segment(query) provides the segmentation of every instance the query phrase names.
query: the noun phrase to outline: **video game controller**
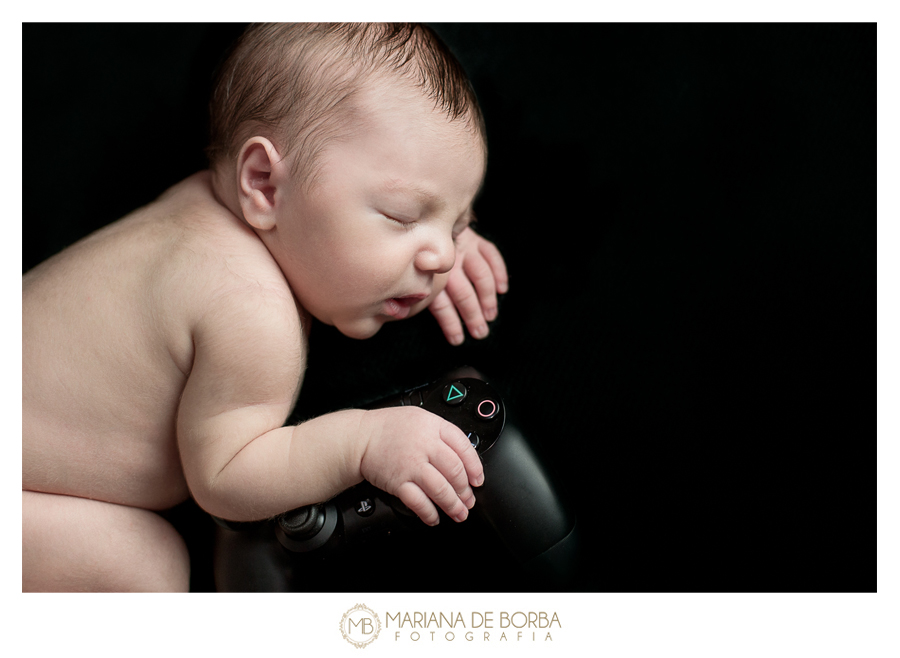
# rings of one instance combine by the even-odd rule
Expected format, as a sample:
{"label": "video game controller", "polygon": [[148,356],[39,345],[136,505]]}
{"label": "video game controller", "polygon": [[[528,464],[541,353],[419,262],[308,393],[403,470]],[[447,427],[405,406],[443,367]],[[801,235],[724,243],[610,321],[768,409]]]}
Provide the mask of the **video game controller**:
{"label": "video game controller", "polygon": [[[479,519],[504,546],[525,571],[549,583],[563,584],[573,573],[577,559],[576,520],[563,503],[557,487],[519,430],[508,418],[504,400],[477,370],[467,367],[454,370],[434,382],[367,405],[366,410],[402,406],[418,406],[456,425],[466,434],[484,464],[485,484],[475,489],[476,502],[469,519]],[[303,588],[291,582],[295,561],[313,558],[327,563],[328,557],[353,547],[360,549],[392,541],[406,533],[423,533],[431,531],[398,499],[364,481],[326,502],[298,508],[265,522],[236,524],[217,519],[220,527],[215,562],[217,588],[221,590],[264,590],[287,591]],[[456,525],[442,514],[441,526]],[[241,564],[241,554],[254,565]]]}

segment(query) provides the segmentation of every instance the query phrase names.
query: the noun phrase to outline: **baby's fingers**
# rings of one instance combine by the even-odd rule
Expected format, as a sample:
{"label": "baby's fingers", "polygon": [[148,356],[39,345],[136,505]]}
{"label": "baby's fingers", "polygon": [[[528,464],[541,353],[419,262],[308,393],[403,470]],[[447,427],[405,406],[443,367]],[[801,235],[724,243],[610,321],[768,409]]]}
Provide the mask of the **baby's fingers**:
{"label": "baby's fingers", "polygon": [[468,481],[468,474],[462,461],[455,451],[445,445],[441,449],[432,454],[430,460],[433,467],[447,480],[467,509],[471,509],[475,503],[475,498]]}
{"label": "baby's fingers", "polygon": [[[479,306],[484,318],[488,321],[496,320],[498,304],[497,300],[498,284],[496,280],[495,273],[482,253],[468,257],[463,264],[464,271],[468,279],[472,284],[477,295]],[[494,246],[485,241],[485,245]]]}
{"label": "baby's fingers", "polygon": [[480,300],[467,274],[460,273],[456,276],[452,276],[448,281],[445,291],[458,311],[470,334],[477,339],[485,338],[489,332]]}
{"label": "baby's fingers", "polygon": [[427,496],[451,518],[458,522],[464,521],[468,515],[468,508],[448,481],[433,465],[429,464],[420,471],[416,483]]}
{"label": "baby's fingers", "polygon": [[395,491],[395,495],[415,514],[427,525],[434,526],[438,524],[439,520],[439,514],[429,498],[418,485],[412,482],[405,482]]}
{"label": "baby's fingers", "polygon": [[440,437],[455,453],[462,462],[468,482],[475,487],[481,486],[484,481],[483,465],[475,449],[465,434],[457,427],[451,423],[445,421],[441,426]]}
{"label": "baby's fingers", "polygon": [[439,293],[432,302],[429,309],[437,321],[449,343],[453,345],[460,345],[464,340],[463,327],[455,307],[445,289]]}
{"label": "baby's fingers", "polygon": [[490,268],[493,274],[497,292],[504,295],[508,290],[508,272],[503,258],[498,248],[491,242],[483,239],[479,246],[479,252],[484,257]]}

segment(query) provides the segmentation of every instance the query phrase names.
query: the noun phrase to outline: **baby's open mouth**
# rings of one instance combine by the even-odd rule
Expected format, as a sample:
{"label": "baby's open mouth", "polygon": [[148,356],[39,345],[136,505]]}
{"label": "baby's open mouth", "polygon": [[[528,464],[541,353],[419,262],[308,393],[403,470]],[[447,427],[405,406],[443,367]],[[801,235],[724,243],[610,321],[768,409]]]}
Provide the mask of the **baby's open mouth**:
{"label": "baby's open mouth", "polygon": [[422,300],[428,295],[412,295],[388,299],[385,303],[386,314],[395,319],[404,319],[409,316],[412,306]]}

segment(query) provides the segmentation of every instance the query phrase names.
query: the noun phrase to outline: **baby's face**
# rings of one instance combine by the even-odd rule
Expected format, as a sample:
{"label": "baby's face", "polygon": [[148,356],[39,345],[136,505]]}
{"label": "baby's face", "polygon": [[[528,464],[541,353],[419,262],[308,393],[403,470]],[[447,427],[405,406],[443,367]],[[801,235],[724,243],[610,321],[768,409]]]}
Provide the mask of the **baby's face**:
{"label": "baby's face", "polygon": [[332,143],[322,155],[315,183],[307,190],[295,183],[286,193],[277,220],[277,228],[267,243],[302,306],[315,317],[353,338],[370,338],[387,321],[402,319],[425,309],[446,284],[447,273],[455,262],[455,238],[471,220],[471,205],[483,179],[485,162],[481,139],[461,122],[450,122],[419,95],[391,87],[369,92],[365,122],[352,135]]}

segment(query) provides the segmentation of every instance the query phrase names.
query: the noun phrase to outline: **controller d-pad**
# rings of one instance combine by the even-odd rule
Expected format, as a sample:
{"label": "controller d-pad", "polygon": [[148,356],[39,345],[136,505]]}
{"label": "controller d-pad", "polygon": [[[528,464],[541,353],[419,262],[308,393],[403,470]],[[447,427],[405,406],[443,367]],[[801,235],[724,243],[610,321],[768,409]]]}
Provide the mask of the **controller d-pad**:
{"label": "controller d-pad", "polygon": [[454,382],[444,387],[442,397],[443,402],[451,406],[456,406],[462,403],[465,399],[468,393],[466,386],[459,382]]}

